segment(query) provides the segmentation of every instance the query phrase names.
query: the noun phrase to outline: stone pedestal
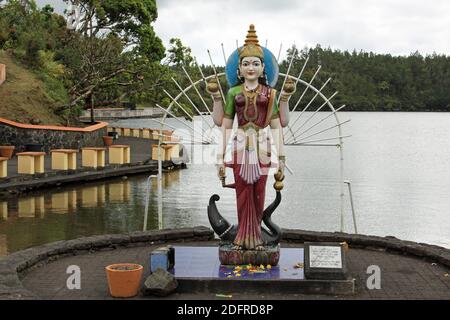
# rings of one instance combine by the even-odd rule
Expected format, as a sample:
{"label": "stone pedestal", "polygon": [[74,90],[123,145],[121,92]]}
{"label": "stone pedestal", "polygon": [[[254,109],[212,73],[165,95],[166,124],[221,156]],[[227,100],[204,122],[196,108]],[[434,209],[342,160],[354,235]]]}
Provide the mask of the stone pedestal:
{"label": "stone pedestal", "polygon": [[77,161],[76,157],[78,150],[74,149],[53,149],[55,150],[51,150],[51,166],[52,170],[76,170],[77,168]]}
{"label": "stone pedestal", "polygon": [[130,163],[130,146],[128,145],[113,145],[109,147],[109,163],[112,164],[126,164]]}
{"label": "stone pedestal", "polygon": [[8,158],[4,157],[0,157],[0,178],[8,177],[7,176],[7,164]]}
{"label": "stone pedestal", "polygon": [[17,153],[18,161],[18,174],[27,174],[44,173],[44,160],[45,152],[23,152],[21,153]]}
{"label": "stone pedestal", "polygon": [[130,133],[132,137],[136,137],[138,138],[140,137],[140,133],[141,129],[137,128],[132,128],[131,130],[130,128]]}
{"label": "stone pedestal", "polygon": [[142,138],[149,139],[153,138],[152,137],[152,133],[150,129],[142,129]]}
{"label": "stone pedestal", "polygon": [[170,271],[175,277],[179,285],[176,292],[183,293],[192,293],[205,292],[209,293],[226,292],[256,292],[261,294],[274,293],[284,294],[288,293],[305,294],[354,294],[355,280],[325,280],[305,279],[302,267],[296,267],[304,262],[303,248],[280,248],[278,265],[263,269],[259,268],[256,272],[243,268],[236,274],[234,266],[222,265],[218,258],[220,253],[217,247],[201,247],[175,246],[175,267]]}
{"label": "stone pedestal", "polygon": [[97,168],[98,167],[104,167],[105,165],[105,152],[106,148],[100,147],[90,147],[88,148],[82,148],[82,166],[85,167]]}
{"label": "stone pedestal", "polygon": [[219,259],[222,265],[249,265],[247,264],[256,265],[269,265],[274,266],[278,265],[280,257],[280,249],[279,245],[275,246],[266,246],[264,250],[239,250],[233,249],[231,244],[221,244],[219,247]]}

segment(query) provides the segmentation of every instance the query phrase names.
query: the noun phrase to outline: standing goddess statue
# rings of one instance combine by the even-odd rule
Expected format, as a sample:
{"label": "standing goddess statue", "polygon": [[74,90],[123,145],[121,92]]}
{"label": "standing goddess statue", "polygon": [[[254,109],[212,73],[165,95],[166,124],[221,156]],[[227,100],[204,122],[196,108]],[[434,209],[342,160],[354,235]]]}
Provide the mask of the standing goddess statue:
{"label": "standing goddess statue", "polygon": [[[232,242],[233,250],[248,250],[265,251],[265,243],[262,233],[261,224],[263,220],[265,193],[267,178],[270,168],[277,168],[276,179],[281,186],[275,186],[278,192],[282,187],[281,181],[284,177],[285,158],[282,128],[288,125],[289,119],[289,109],[288,102],[295,89],[294,83],[288,79],[279,97],[276,90],[268,84],[277,82],[272,74],[269,80],[266,71],[266,59],[271,59],[272,69],[275,61],[274,57],[267,49],[260,46],[254,26],[250,25],[244,46],[237,49],[238,56],[235,85],[231,87],[226,95],[226,101],[224,106],[217,84],[213,81],[208,83],[207,90],[212,96],[214,103],[212,116],[215,124],[221,128],[222,138],[217,155],[218,176],[224,181],[226,167],[232,168],[234,177],[234,187],[236,192],[238,225]],[[232,141],[231,163],[223,160],[235,117],[239,128]],[[276,152],[277,162],[272,164],[272,145]],[[229,70],[231,56],[226,66]],[[278,66],[276,66],[276,78],[278,75]],[[231,78],[227,75],[229,84]]]}

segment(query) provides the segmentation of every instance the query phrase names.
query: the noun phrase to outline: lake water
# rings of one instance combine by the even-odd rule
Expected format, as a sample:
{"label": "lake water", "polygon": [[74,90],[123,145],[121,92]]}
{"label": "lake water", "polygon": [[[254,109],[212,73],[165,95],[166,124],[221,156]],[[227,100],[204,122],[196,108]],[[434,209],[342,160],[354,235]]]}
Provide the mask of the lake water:
{"label": "lake water", "polygon": [[[344,127],[344,133],[353,135],[344,141],[344,178],[351,181],[359,233],[383,236],[390,235],[403,239],[434,244],[450,248],[450,143],[450,113],[349,113],[341,112],[341,120],[352,119]],[[0,202],[0,255],[9,253],[32,246],[58,240],[97,234],[129,232],[143,229],[146,182],[146,176],[134,176],[100,183],[64,188],[34,196]],[[285,187],[282,192],[283,199],[272,219],[281,227],[320,231],[340,231],[339,174],[339,153],[336,147],[291,146],[286,148],[287,161],[294,174],[286,172]],[[206,209],[209,198],[214,192],[222,196],[217,207],[230,222],[236,222],[234,190],[222,188],[216,174],[214,164],[193,164],[186,169],[164,175],[163,215],[161,222],[158,218],[156,184],[153,180],[147,229],[157,229],[160,224],[165,228],[188,227],[198,225],[209,226]],[[344,188],[344,232],[353,232],[353,225],[348,190]],[[267,188],[266,204],[274,200],[273,177],[270,177]],[[149,120],[134,120],[132,124],[138,126],[149,123]],[[317,139],[334,135],[329,130]],[[321,131],[318,125],[311,133]]]}

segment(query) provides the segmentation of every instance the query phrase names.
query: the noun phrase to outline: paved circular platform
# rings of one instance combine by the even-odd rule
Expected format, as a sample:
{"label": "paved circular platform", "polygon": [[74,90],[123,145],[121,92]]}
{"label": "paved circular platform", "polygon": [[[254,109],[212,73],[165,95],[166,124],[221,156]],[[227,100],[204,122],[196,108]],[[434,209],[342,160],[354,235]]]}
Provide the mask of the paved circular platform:
{"label": "paved circular platform", "polygon": [[[176,293],[168,297],[154,299],[226,299],[222,295],[230,296],[229,299],[450,299],[450,268],[440,264],[407,255],[387,252],[383,249],[368,249],[350,248],[347,255],[348,271],[356,280],[356,293],[351,296],[338,296],[270,293],[262,294],[239,292],[183,293]],[[156,244],[144,246],[114,249],[110,248],[83,254],[67,256],[41,266],[37,266],[23,274],[22,283],[24,288],[34,293],[42,299],[110,299],[104,267],[110,264],[120,262],[133,262],[142,264],[144,268],[143,282],[149,271],[148,258],[150,252],[161,245]],[[81,290],[67,290],[66,281],[69,276],[66,271],[69,265],[78,265],[81,269]],[[381,273],[381,289],[369,290],[366,285],[368,277],[367,268],[372,265],[380,266]],[[200,241],[196,242],[172,243],[178,246],[218,246],[217,241]],[[284,242],[281,247],[288,248],[302,247],[300,243],[290,243]],[[139,295],[133,299],[150,299]]]}

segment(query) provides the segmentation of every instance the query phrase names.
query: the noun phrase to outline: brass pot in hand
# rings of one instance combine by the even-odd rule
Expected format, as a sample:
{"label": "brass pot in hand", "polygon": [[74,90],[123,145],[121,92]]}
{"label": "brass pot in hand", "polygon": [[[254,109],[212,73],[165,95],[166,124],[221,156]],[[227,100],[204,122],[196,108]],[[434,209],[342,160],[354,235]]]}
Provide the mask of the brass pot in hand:
{"label": "brass pot in hand", "polygon": [[213,95],[219,91],[219,86],[216,79],[214,78],[213,78],[208,81],[206,86],[206,90],[209,94]]}
{"label": "brass pot in hand", "polygon": [[291,94],[295,92],[296,89],[296,85],[293,79],[289,78],[288,78],[285,83],[284,88],[283,86],[283,91],[287,93],[287,94]]}

